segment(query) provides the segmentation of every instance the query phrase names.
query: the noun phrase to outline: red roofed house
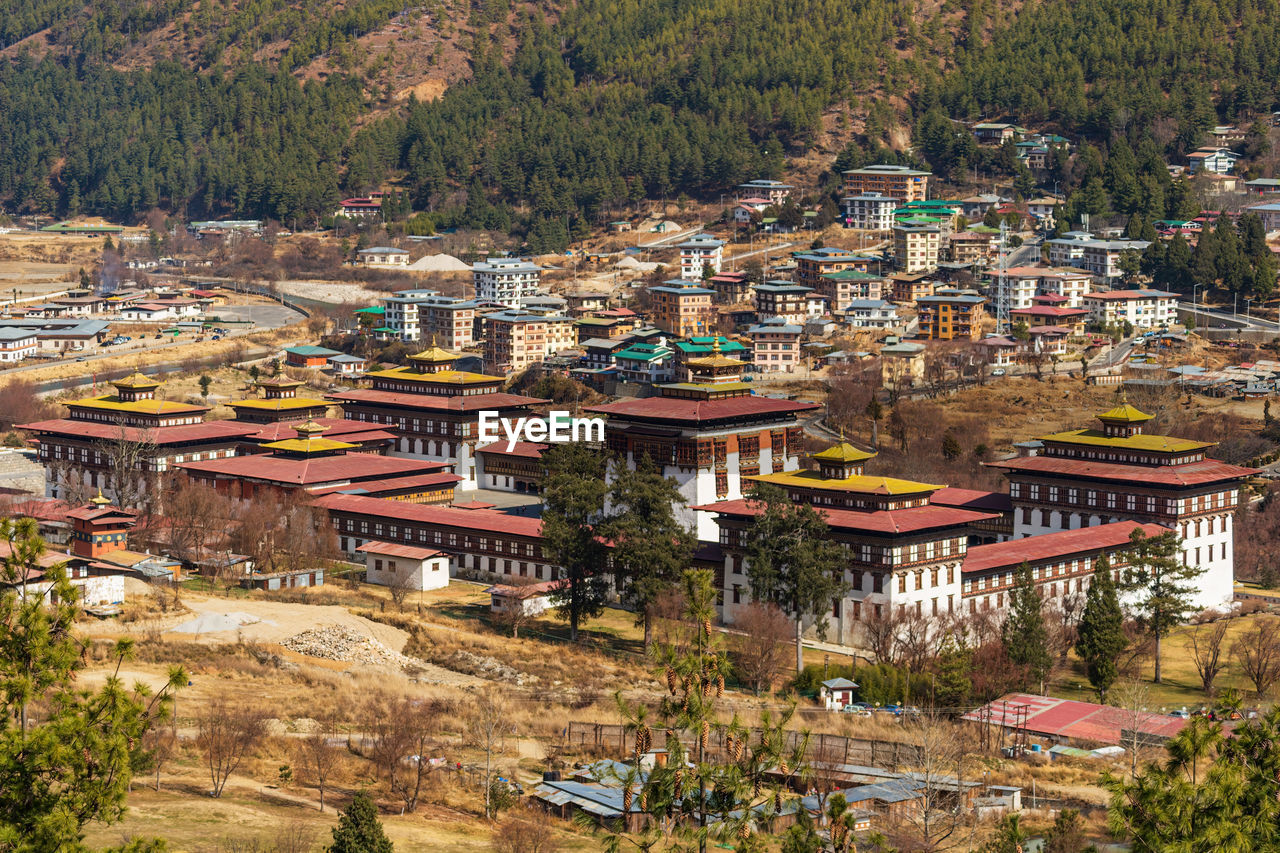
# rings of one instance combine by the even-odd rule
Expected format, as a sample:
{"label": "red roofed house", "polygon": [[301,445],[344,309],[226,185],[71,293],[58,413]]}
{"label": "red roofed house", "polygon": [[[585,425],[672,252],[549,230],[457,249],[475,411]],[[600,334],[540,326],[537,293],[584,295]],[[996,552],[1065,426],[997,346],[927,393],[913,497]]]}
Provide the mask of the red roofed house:
{"label": "red roofed house", "polygon": [[[977,525],[1001,519],[1000,512],[934,504],[931,499],[943,486],[864,474],[865,461],[875,455],[842,442],[813,456],[819,466],[817,471],[797,471],[755,476],[751,480],[780,487],[797,503],[807,503],[824,514],[832,539],[846,546],[850,561],[844,575],[849,589],[844,598],[833,603],[827,636],[837,643],[858,643],[861,621],[887,615],[891,607],[928,618],[960,611],[962,566],[972,536],[983,535]],[[715,514],[724,556],[722,618],[732,624],[737,608],[750,602],[745,534],[762,506],[740,497],[695,508]],[[954,495],[957,503],[968,503],[980,496]]]}
{"label": "red roofed house", "polygon": [[689,505],[676,510],[684,522],[694,525],[698,539],[713,542],[719,534],[712,513],[694,511],[694,506],[742,497],[744,482],[755,476],[797,470],[804,434],[797,415],[817,409],[817,403],[754,396],[749,385],[741,381],[743,362],[720,354],[718,338],[710,356],[686,360],[690,381],[660,386],[661,396],[624,400],[586,408],[586,412],[605,415],[607,449],[632,469],[644,455],[656,462],[664,476],[675,478]]}
{"label": "red roofed house", "polygon": [[447,462],[461,479],[459,488],[476,489],[478,482],[475,449],[481,412],[495,412],[499,418],[516,418],[528,416],[532,407],[547,400],[502,392],[504,378],[455,370],[456,354],[434,346],[409,358],[410,365],[366,373],[372,387],[332,393],[327,398],[341,405],[345,420],[357,421],[392,432],[397,437],[391,452],[395,455]]}
{"label": "red roofed house", "polygon": [[[156,392],[162,383],[136,373],[113,383],[116,393],[67,402],[68,417],[19,425],[19,428],[35,434],[41,463],[46,467],[46,495],[74,500],[76,492],[101,489],[107,497],[119,500],[120,494],[131,495],[150,492],[159,477],[182,462],[234,457],[244,437],[259,427],[233,421],[203,421],[210,407],[157,399]],[[133,470],[123,470],[112,464],[113,448],[141,444],[144,456]]]}
{"label": "red roofed house", "polygon": [[1014,535],[1018,538],[1129,521],[1157,524],[1176,531],[1183,540],[1183,560],[1205,572],[1197,581],[1199,608],[1218,607],[1232,600],[1234,572],[1232,522],[1240,502],[1241,483],[1257,471],[1208,458],[1214,443],[1144,433],[1142,425],[1153,419],[1122,400],[1118,406],[1098,416],[1103,428],[1066,431],[1040,437],[1040,453],[989,463],[1005,471],[1015,515]]}
{"label": "red roofed house", "polygon": [[1010,313],[1013,323],[1024,322],[1028,327],[1047,326],[1056,326],[1068,328],[1072,334],[1083,334],[1085,324],[1089,316],[1089,311],[1085,309],[1067,307],[1068,297],[1056,294],[1046,294],[1033,297],[1031,306],[1020,308],[1013,308]]}
{"label": "red roofed house", "polygon": [[271,454],[238,456],[229,458],[183,463],[177,466],[194,482],[205,484],[236,500],[251,500],[265,493],[283,494],[299,491],[314,495],[337,493],[357,494],[416,503],[446,504],[452,501],[459,477],[449,471],[446,463],[361,453],[355,444],[320,436],[327,427],[310,420],[293,426],[294,437],[261,445]]}
{"label": "red roofed house", "polygon": [[110,552],[126,549],[128,532],[137,522],[137,513],[111,506],[109,501],[100,494],[85,505],[66,512],[66,518],[71,522],[70,551],[77,556],[89,559],[94,559]]}
{"label": "red roofed house", "polygon": [[356,550],[365,555],[367,582],[396,588],[420,591],[444,588],[449,584],[449,555],[434,548],[375,541],[370,541]]}
{"label": "red roofed house", "polygon": [[560,569],[544,550],[539,519],[508,514],[494,510],[420,505],[345,494],[331,494],[317,499],[313,504],[328,511],[342,551],[353,557],[362,545],[374,541],[439,549],[451,557],[450,575],[496,580],[505,577],[524,577],[540,580],[558,580]]}

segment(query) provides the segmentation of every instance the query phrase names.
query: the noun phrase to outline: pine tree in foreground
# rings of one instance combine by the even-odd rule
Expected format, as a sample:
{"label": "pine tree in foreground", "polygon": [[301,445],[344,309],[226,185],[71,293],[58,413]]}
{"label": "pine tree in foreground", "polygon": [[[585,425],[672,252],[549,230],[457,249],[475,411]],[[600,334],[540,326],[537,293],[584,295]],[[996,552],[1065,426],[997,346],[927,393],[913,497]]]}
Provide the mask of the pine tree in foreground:
{"label": "pine tree in foreground", "polygon": [[341,815],[337,826],[332,829],[333,842],[327,849],[327,853],[391,853],[394,849],[392,843],[386,836],[378,818],[376,806],[365,792],[359,792]]}

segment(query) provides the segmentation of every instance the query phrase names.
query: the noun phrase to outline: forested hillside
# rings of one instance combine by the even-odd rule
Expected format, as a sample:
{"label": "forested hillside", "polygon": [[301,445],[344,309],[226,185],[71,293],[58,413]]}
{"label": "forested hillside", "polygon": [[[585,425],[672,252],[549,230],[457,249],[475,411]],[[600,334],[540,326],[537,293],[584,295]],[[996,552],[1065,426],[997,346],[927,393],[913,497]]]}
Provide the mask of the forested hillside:
{"label": "forested hillside", "polygon": [[[610,204],[683,193],[713,197],[744,178],[781,175],[785,157],[803,153],[818,141],[825,114],[838,107],[844,134],[862,131],[866,148],[880,144],[890,126],[912,126],[932,139],[920,147],[940,171],[969,161],[945,126],[949,119],[1004,116],[1110,144],[1114,132],[1136,148],[1154,134],[1143,163],[1194,145],[1206,126],[1273,107],[1280,73],[1280,0],[1034,0],[1015,14],[986,0],[923,10],[911,2],[812,0],[577,0],[550,23],[526,7],[513,17],[501,0],[473,7],[472,77],[430,103],[410,102],[383,119],[359,122],[371,108],[388,109],[361,81],[340,75],[302,85],[288,71],[406,7],[381,0],[347,4],[339,16],[306,15],[278,0],[236,4],[222,35],[204,3],[94,4],[89,18],[66,0],[0,0],[9,42],[48,26],[80,46],[35,60],[18,56],[0,68],[0,194],[15,208],[61,213],[90,211],[126,219],[153,205],[201,214],[316,219],[344,192],[366,191],[388,177],[405,178],[419,207],[431,209],[439,222],[526,231],[535,248],[557,248]],[[243,63],[231,69],[159,61],[150,69],[117,72],[106,65],[117,44],[166,18],[183,27],[209,27],[208,58],[221,55],[220,40],[289,44],[270,68]]]}

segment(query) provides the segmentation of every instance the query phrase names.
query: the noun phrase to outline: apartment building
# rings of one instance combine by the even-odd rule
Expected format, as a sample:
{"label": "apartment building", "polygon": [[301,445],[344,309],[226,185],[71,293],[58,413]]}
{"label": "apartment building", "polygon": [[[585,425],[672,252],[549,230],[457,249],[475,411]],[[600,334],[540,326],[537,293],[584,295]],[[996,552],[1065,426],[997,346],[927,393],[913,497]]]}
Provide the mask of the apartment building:
{"label": "apartment building", "polygon": [[651,300],[650,319],[654,326],[676,337],[689,337],[714,333],[717,317],[713,301],[716,292],[691,281],[671,280],[659,286],[649,288],[648,292]]}
{"label": "apartment building", "polygon": [[1151,329],[1176,323],[1177,294],[1154,290],[1117,290],[1085,295],[1083,302],[1084,308],[1089,311],[1089,321],[1099,327],[1118,326],[1128,321],[1135,329]]}
{"label": "apartment building", "polygon": [[1044,241],[1048,248],[1050,265],[1072,267],[1090,272],[1095,281],[1107,283],[1119,278],[1123,274],[1119,267],[1120,257],[1127,252],[1142,253],[1151,245],[1149,241],[1135,240],[1108,240],[1098,239],[1086,232],[1069,232],[1062,237]]}
{"label": "apartment building", "polygon": [[485,315],[483,321],[485,331],[484,356],[488,369],[508,373],[517,372],[542,361],[560,351],[574,346],[575,336],[572,318],[566,316],[528,314],[515,311],[504,311]]}
{"label": "apartment building", "polygon": [[782,205],[794,190],[795,186],[774,180],[760,179],[744,183],[737,186],[735,192],[735,200],[740,202],[750,199],[761,199],[766,201],[771,205]]}
{"label": "apartment building", "polygon": [[853,301],[880,300],[891,290],[887,279],[882,276],[859,271],[855,269],[847,269],[822,275],[815,286],[816,291],[826,298],[831,313],[839,313],[845,311]]}
{"label": "apartment building", "polygon": [[900,224],[894,226],[894,260],[895,268],[907,273],[926,272],[937,268],[941,244],[941,229],[935,226],[909,226]]}
{"label": "apartment building", "polygon": [[539,291],[541,267],[519,258],[489,258],[472,266],[475,300],[496,302],[513,309],[524,309],[526,300],[536,297]]}
{"label": "apartment building", "polygon": [[690,281],[701,281],[707,269],[714,275],[721,272],[725,242],[709,234],[703,233],[694,236],[689,240],[678,245],[682,279]]}
{"label": "apartment building", "polygon": [[747,333],[753,344],[753,363],[757,371],[794,373],[801,364],[800,340],[803,330],[802,326],[789,323],[781,316],[771,318],[749,328]]}
{"label": "apartment building", "polygon": [[781,281],[770,281],[755,287],[755,306],[758,319],[762,321],[777,317],[781,317],[788,323],[802,326],[810,315],[811,289],[801,284]]}
{"label": "apartment building", "polygon": [[842,198],[846,227],[850,228],[882,232],[888,232],[893,227],[893,213],[901,204],[896,197],[878,192],[872,192]]}
{"label": "apartment building", "polygon": [[932,340],[976,340],[981,337],[982,321],[985,315],[984,306],[986,299],[973,290],[944,289],[916,300],[920,337]]}
{"label": "apartment building", "polygon": [[932,173],[903,166],[879,164],[844,172],[843,192],[845,197],[853,197],[873,193],[890,196],[901,202],[921,201],[927,198],[928,182]]}
{"label": "apartment building", "polygon": [[401,291],[383,300],[383,328],[392,329],[400,340],[408,342],[434,340],[441,346],[451,349],[461,349],[472,345],[475,341],[474,331],[477,305],[474,301],[444,296],[433,290],[422,289]]}

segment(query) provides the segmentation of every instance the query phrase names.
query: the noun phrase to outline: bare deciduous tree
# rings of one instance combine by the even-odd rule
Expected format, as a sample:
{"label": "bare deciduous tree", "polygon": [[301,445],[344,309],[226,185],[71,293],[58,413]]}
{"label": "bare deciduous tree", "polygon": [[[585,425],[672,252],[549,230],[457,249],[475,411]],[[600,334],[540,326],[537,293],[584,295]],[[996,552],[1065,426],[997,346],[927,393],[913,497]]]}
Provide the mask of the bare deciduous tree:
{"label": "bare deciduous tree", "polygon": [[1265,696],[1280,677],[1280,619],[1269,616],[1257,616],[1232,645],[1232,654],[1253,686],[1258,697]]}
{"label": "bare deciduous tree", "polygon": [[269,495],[240,506],[233,523],[229,545],[238,552],[252,557],[261,571],[268,572],[311,569],[335,559],[338,554],[336,536],[324,510],[306,504],[301,496],[292,493],[283,497]]}
{"label": "bare deciduous tree", "polygon": [[869,606],[861,624],[865,646],[870,652],[875,663],[896,666],[900,663],[901,655],[899,644],[900,614],[890,605],[884,605],[879,612]]}
{"label": "bare deciduous tree", "polygon": [[497,853],[557,853],[562,847],[551,819],[547,813],[535,807],[527,807],[512,812],[499,824],[492,840],[492,849]]}
{"label": "bare deciduous tree", "polygon": [[961,767],[962,745],[952,725],[936,715],[926,714],[907,722],[908,741],[917,748],[919,757],[914,769],[920,786],[917,790],[919,796],[914,808],[905,811],[900,829],[905,843],[897,845],[905,849],[932,851],[945,847],[958,846],[959,836],[966,826],[967,812],[960,801],[955,782]]}
{"label": "bare deciduous tree", "polygon": [[757,696],[764,690],[772,690],[774,683],[794,654],[794,626],[790,618],[774,605],[752,602],[736,612],[734,626],[740,633],[731,634],[729,643],[735,669],[742,680],[751,686]]}
{"label": "bare deciduous tree", "polygon": [[213,797],[220,797],[229,779],[246,756],[256,748],[265,735],[266,714],[262,709],[233,702],[223,697],[215,697],[198,717],[198,730],[197,745],[204,753],[211,776]]}
{"label": "bare deciduous tree", "polygon": [[402,813],[411,813],[416,809],[426,781],[433,768],[429,755],[437,746],[434,734],[439,720],[448,707],[440,700],[427,701],[403,697],[396,699],[378,697],[369,702],[366,714],[367,730],[372,740],[371,758],[387,782],[391,793],[403,802]]}
{"label": "bare deciduous tree", "polygon": [[533,616],[526,604],[525,598],[519,594],[520,588],[531,586],[539,581],[531,578],[512,577],[506,580],[502,585],[517,589],[517,595],[505,596],[500,599],[501,603],[497,609],[492,611],[491,616],[495,623],[509,629],[512,638],[518,638],[519,630],[532,620]]}
{"label": "bare deciduous tree", "polygon": [[157,453],[154,431],[128,426],[119,421],[112,436],[95,442],[92,450],[101,458],[103,466],[103,492],[119,506],[147,513],[154,507],[156,473],[151,468]]}
{"label": "bare deciduous tree", "polygon": [[1204,692],[1208,696],[1213,696],[1213,686],[1217,676],[1224,669],[1226,664],[1223,658],[1224,642],[1229,624],[1225,618],[1209,624],[1197,626],[1189,633],[1192,658]]}
{"label": "bare deciduous tree", "polygon": [[226,520],[230,514],[229,501],[210,486],[194,482],[184,476],[166,498],[164,515],[168,525],[168,543],[179,556],[194,562],[205,558],[209,545],[226,530]]}
{"label": "bare deciduous tree", "polygon": [[397,609],[402,609],[405,602],[410,592],[414,591],[413,579],[415,572],[404,570],[391,574],[386,585],[389,594]]}
{"label": "bare deciduous tree", "polygon": [[820,813],[826,813],[827,799],[833,792],[847,786],[846,779],[841,770],[845,760],[845,750],[819,735],[816,741],[811,741],[807,763],[803,770],[803,781],[818,798]]}
{"label": "bare deciduous tree", "polygon": [[1147,684],[1135,678],[1131,678],[1114,685],[1108,692],[1108,700],[1124,711],[1124,722],[1121,733],[1122,744],[1129,753],[1131,778],[1135,778],[1140,756],[1146,745],[1142,735],[1142,730],[1146,723],[1158,715],[1148,709],[1150,702],[1150,690]]}
{"label": "bare deciduous tree", "polygon": [[1068,659],[1068,654],[1076,642],[1078,626],[1085,602],[1085,594],[1081,592],[1072,592],[1047,600],[1045,610],[1045,619],[1051,652],[1055,654],[1059,665],[1065,665]]}
{"label": "bare deciduous tree", "polygon": [[491,788],[493,777],[493,758],[503,752],[506,738],[516,730],[510,720],[510,709],[494,691],[484,691],[473,701],[467,722],[468,739],[472,745],[485,753],[484,793],[485,797],[485,817],[492,817]]}
{"label": "bare deciduous tree", "polygon": [[341,753],[330,741],[336,734],[336,725],[332,719],[326,719],[319,722],[315,729],[295,744],[296,759],[299,765],[310,774],[318,791],[320,811],[324,812],[326,785],[331,775],[341,758]]}

